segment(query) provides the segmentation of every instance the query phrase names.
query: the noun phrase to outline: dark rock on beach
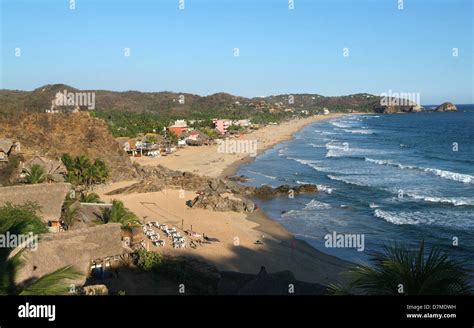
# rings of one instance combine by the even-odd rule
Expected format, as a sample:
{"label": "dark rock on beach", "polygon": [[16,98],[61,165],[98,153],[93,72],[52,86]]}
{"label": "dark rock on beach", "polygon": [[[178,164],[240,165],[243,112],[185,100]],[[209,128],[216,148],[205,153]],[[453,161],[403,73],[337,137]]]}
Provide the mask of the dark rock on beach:
{"label": "dark rock on beach", "polygon": [[251,200],[245,199],[232,199],[228,197],[224,197],[220,195],[212,194],[201,194],[194,198],[189,205],[192,208],[199,208],[212,210],[217,211],[224,211],[247,212],[251,212],[255,210],[255,204]]}

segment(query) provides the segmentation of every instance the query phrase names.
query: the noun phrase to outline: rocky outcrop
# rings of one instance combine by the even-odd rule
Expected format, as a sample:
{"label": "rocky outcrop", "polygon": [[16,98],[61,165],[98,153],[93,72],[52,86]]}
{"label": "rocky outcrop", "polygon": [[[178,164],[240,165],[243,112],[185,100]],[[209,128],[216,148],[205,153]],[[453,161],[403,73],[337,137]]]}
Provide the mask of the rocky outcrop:
{"label": "rocky outcrop", "polygon": [[[286,185],[282,185],[276,188],[266,185],[260,187],[246,186],[239,185],[234,179],[219,179],[202,176],[187,172],[174,171],[161,166],[151,167],[143,167],[135,164],[136,173],[142,177],[141,181],[131,185],[111,191],[106,195],[156,192],[167,188],[176,189],[181,189],[189,191],[198,191],[200,194],[192,200],[188,201],[188,205],[192,208],[200,208],[219,211],[251,212],[255,210],[255,203],[245,198],[252,197],[261,197],[261,198],[303,193],[314,192],[318,191],[317,186],[312,184],[305,184],[294,186]],[[233,199],[222,195],[227,193],[239,196]],[[239,177],[235,180],[241,180],[243,177]]]}
{"label": "rocky outcrop", "polygon": [[310,184],[304,184],[295,186],[286,185],[282,185],[278,187],[274,188],[270,186],[266,185],[259,187],[241,187],[241,193],[245,195],[259,197],[270,197],[282,195],[296,194],[312,192],[317,192],[318,190],[316,185]]}
{"label": "rocky outcrop", "polygon": [[458,110],[456,106],[452,103],[450,102],[446,102],[436,107],[434,111],[437,112],[449,112],[456,111]]}
{"label": "rocky outcrop", "polygon": [[249,178],[248,177],[244,175],[239,175],[241,176],[232,176],[227,178],[231,181],[242,182],[247,182]]}
{"label": "rocky outcrop", "polygon": [[255,204],[251,200],[245,199],[233,199],[216,194],[201,194],[196,197],[188,203],[191,208],[199,208],[216,211],[224,211],[247,212],[253,212],[255,209]]}
{"label": "rocky outcrop", "polygon": [[394,105],[382,106],[375,110],[377,111],[375,112],[387,114],[400,113],[410,113],[421,112],[423,111],[423,107],[417,104],[413,104],[413,105],[402,106],[398,105]]}

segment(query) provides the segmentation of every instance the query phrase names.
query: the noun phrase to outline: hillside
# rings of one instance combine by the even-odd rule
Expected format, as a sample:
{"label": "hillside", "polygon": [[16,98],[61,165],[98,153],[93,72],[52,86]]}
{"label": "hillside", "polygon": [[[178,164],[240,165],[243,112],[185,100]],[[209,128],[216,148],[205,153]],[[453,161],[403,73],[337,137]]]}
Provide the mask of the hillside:
{"label": "hillside", "polygon": [[[289,94],[250,98],[236,96],[225,93],[218,93],[207,96],[202,96],[185,93],[167,92],[146,92],[132,91],[120,92],[101,90],[81,90],[62,84],[55,84],[40,87],[32,91],[0,90],[0,112],[43,112],[51,107],[51,103],[57,93],[66,91],[71,92],[95,92],[95,111],[151,112],[177,116],[183,116],[190,113],[201,114],[211,113],[220,114],[227,112],[236,116],[251,112],[280,112],[288,108],[296,110],[307,110],[311,112],[321,111],[324,107],[332,111],[345,112],[351,111],[370,112],[384,112],[384,108],[380,104],[380,97],[368,94],[357,94],[344,96],[328,97],[316,94],[291,94],[292,102]],[[409,111],[404,108],[399,111]]]}
{"label": "hillside", "polygon": [[21,142],[21,152],[25,160],[36,154],[53,159],[59,158],[62,154],[67,153],[75,156],[84,154],[93,159],[100,158],[110,167],[113,180],[121,180],[135,176],[130,159],[121,149],[110,133],[106,123],[102,120],[92,117],[86,112],[78,112],[80,113],[62,114],[30,113],[18,113],[6,115],[0,115],[0,138],[8,138]]}

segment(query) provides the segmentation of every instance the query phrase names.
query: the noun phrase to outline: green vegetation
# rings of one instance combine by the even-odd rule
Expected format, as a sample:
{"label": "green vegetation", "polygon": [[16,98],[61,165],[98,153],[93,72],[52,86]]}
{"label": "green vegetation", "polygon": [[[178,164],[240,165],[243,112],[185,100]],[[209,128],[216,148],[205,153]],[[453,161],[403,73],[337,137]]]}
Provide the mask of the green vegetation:
{"label": "green vegetation", "polygon": [[79,199],[81,203],[101,203],[101,201],[99,195],[95,193],[81,193]]}
{"label": "green vegetation", "polygon": [[173,122],[173,117],[166,115],[160,115],[153,113],[137,113],[113,111],[101,111],[93,113],[95,116],[106,121],[112,134],[117,137],[136,137],[141,133],[150,133],[154,132],[158,133],[162,133],[163,129]]}
{"label": "green vegetation", "polygon": [[64,154],[61,158],[62,161],[66,167],[68,172],[66,176],[66,181],[74,185],[83,185],[89,188],[96,184],[105,182],[109,175],[109,169],[104,162],[99,159],[97,159],[93,162],[85,155],[78,156],[74,158],[68,154]]}
{"label": "green vegetation", "polygon": [[467,275],[468,271],[460,263],[450,259],[447,254],[435,247],[426,256],[424,242],[423,240],[418,251],[413,250],[401,245],[386,246],[382,252],[375,253],[372,259],[373,266],[365,265],[358,265],[351,267],[347,273],[350,280],[349,286],[333,285],[329,286],[329,291],[333,294],[349,294],[355,291],[359,294],[380,295],[462,295],[471,293]]}
{"label": "green vegetation", "polygon": [[219,135],[213,131],[212,118],[224,118],[234,120],[245,119],[249,119],[256,124],[264,124],[270,122],[280,122],[291,117],[292,113],[283,112],[271,113],[266,110],[256,110],[252,107],[244,106],[240,106],[242,107],[229,109],[224,107],[206,108],[199,107],[199,110],[193,110],[189,113],[173,114],[167,111],[155,113],[151,112],[145,112],[141,113],[120,111],[97,111],[93,115],[106,121],[112,134],[117,137],[125,137],[136,138],[139,134],[156,133],[165,136],[164,128],[168,126],[178,119],[184,119],[188,121],[195,121],[190,126],[203,132],[211,138],[215,138]]}
{"label": "green vegetation", "polygon": [[160,254],[155,252],[147,251],[143,249],[140,249],[133,253],[133,259],[136,266],[140,269],[144,271],[146,271],[159,270],[160,265],[162,264],[162,259]]}
{"label": "green vegetation", "polygon": [[115,223],[119,223],[122,225],[122,229],[129,230],[137,226],[139,226],[138,221],[139,223],[138,217],[134,213],[127,209],[121,201],[117,200],[113,200],[111,208],[104,208],[102,214],[102,219],[105,224],[110,222]]}
{"label": "green vegetation", "polygon": [[48,231],[46,224],[43,221],[37,214],[40,209],[40,207],[34,203],[29,202],[22,205],[15,205],[8,203],[0,208],[0,234],[4,234],[8,231],[12,234],[25,234],[32,232],[36,234],[40,234]]}
{"label": "green vegetation", "polygon": [[82,276],[82,274],[71,266],[67,266],[40,277],[32,281],[29,281],[25,284],[16,284],[16,275],[24,264],[22,259],[23,251],[21,251],[0,264],[0,295],[66,295],[70,290],[70,284],[64,282],[65,280],[78,278]]}
{"label": "green vegetation", "polygon": [[47,178],[45,173],[43,169],[40,165],[36,164],[34,164],[31,168],[29,172],[28,171],[25,178],[25,182],[28,184],[36,184],[44,182]]}
{"label": "green vegetation", "polygon": [[[20,251],[10,258],[11,248],[2,248],[0,251],[0,295],[61,295],[66,294],[69,290],[69,284],[65,284],[63,280],[70,279],[74,279],[82,275],[73,268],[68,266],[57,270],[25,284],[20,285],[16,284],[16,275],[23,265],[22,257],[24,249]],[[6,204],[0,208],[0,234],[6,234],[7,230],[10,234],[20,234],[25,235],[31,232],[35,234],[40,234],[48,231],[46,224],[43,221],[36,213],[40,209],[35,203],[27,203],[23,205],[18,205]]]}
{"label": "green vegetation", "polygon": [[75,205],[76,199],[70,197],[70,195],[68,194],[63,204],[63,210],[61,216],[61,218],[66,224],[69,227],[73,225],[77,215],[78,211],[78,207]]}
{"label": "green vegetation", "polygon": [[210,139],[213,140],[219,137],[219,133],[214,129],[208,128],[202,128],[200,131]]}

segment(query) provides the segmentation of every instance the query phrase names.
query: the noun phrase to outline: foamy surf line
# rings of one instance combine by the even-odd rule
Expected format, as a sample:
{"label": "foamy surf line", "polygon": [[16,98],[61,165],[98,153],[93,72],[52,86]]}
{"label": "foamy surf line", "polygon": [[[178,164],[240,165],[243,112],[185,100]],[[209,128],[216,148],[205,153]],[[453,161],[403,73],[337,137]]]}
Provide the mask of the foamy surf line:
{"label": "foamy surf line", "polygon": [[450,204],[456,206],[474,206],[474,200],[473,198],[463,197],[446,197],[426,196],[409,193],[406,195],[416,200],[420,200],[431,203],[435,203]]}
{"label": "foamy surf line", "polygon": [[474,183],[474,176],[467,174],[458,173],[439,169],[431,168],[425,168],[417,166],[410,165],[406,165],[399,163],[394,162],[390,160],[380,160],[368,158],[365,158],[365,161],[376,164],[380,165],[384,165],[388,166],[397,167],[401,169],[407,169],[416,170],[433,174],[442,178],[447,179],[454,181],[466,183],[470,184]]}

